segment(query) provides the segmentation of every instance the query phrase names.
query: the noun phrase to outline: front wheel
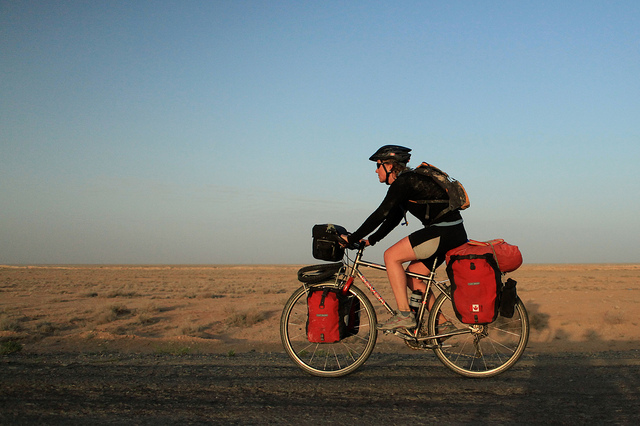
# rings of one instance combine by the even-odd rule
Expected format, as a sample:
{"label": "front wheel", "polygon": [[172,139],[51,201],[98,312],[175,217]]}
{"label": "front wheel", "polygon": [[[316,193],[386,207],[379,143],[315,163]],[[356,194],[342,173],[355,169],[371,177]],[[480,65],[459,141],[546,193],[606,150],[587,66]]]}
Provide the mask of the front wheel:
{"label": "front wheel", "polygon": [[[492,377],[505,371],[515,364],[524,352],[528,341],[529,333],[529,324],[528,315],[523,303],[518,298],[513,317],[509,318],[498,316],[494,322],[484,325],[471,325],[461,323],[456,317],[450,297],[443,293],[437,299],[430,313],[428,321],[428,330],[431,335],[438,335],[438,323],[442,324],[444,320],[453,322],[454,328],[462,332],[439,340],[437,346],[433,349],[436,355],[444,365],[453,371],[466,377],[479,378]],[[440,334],[452,331],[448,329],[440,332]]]}
{"label": "front wheel", "polygon": [[360,320],[357,334],[345,338],[335,343],[313,343],[308,341],[306,329],[308,315],[307,296],[309,288],[335,288],[333,282],[303,286],[296,290],[286,303],[282,313],[280,324],[280,333],[283,346],[290,358],[302,369],[312,375],[324,377],[337,377],[346,375],[353,372],[365,362],[373,351],[377,338],[377,318],[372,304],[362,291],[353,285],[349,288],[349,296],[357,298],[360,303],[359,316]]}

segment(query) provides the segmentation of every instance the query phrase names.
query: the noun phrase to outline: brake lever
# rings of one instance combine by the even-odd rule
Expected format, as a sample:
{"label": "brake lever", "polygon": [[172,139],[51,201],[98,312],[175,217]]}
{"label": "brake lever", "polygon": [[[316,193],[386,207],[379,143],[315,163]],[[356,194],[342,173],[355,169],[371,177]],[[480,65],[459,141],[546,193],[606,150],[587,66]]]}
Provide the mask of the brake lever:
{"label": "brake lever", "polygon": [[362,249],[366,247],[366,243],[364,240],[360,240],[349,245],[347,248],[353,250],[358,250]]}

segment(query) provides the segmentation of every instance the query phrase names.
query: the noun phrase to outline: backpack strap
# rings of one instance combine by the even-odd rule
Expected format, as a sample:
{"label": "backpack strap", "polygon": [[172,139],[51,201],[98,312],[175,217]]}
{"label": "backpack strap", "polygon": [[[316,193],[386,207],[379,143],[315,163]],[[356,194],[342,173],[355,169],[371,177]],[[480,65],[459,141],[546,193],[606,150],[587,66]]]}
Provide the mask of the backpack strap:
{"label": "backpack strap", "polygon": [[443,200],[409,200],[409,202],[417,204],[426,204],[445,203],[449,203],[449,202],[448,198],[447,200],[441,199]]}
{"label": "backpack strap", "polygon": [[[426,204],[427,206],[426,217],[429,218],[429,204],[445,204],[449,205],[449,200],[409,200],[409,202],[422,205]],[[448,213],[455,210],[448,206],[447,206],[437,214],[434,218],[430,219],[428,224],[431,225],[438,219]]]}

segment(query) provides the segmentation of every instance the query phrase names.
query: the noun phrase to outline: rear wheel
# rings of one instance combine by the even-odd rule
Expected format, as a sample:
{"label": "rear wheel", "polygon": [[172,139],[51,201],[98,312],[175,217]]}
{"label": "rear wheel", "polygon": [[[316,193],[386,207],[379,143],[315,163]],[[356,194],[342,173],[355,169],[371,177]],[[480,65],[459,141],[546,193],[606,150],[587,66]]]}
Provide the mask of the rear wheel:
{"label": "rear wheel", "polygon": [[295,291],[286,303],[281,316],[280,327],[281,339],[285,350],[292,360],[302,369],[310,374],[323,377],[337,377],[346,375],[353,372],[363,364],[373,351],[377,338],[377,321],[375,311],[371,303],[362,291],[353,285],[349,288],[349,294],[360,301],[360,322],[357,334],[350,336],[335,343],[311,343],[307,338],[306,327],[308,315],[307,294],[309,288],[318,288],[335,287],[334,283],[324,283],[301,287]]}
{"label": "rear wheel", "polygon": [[[440,339],[434,352],[444,365],[453,371],[464,376],[476,378],[490,377],[504,372],[516,363],[523,353],[527,345],[529,334],[529,324],[528,315],[523,303],[518,299],[513,317],[509,318],[498,316],[494,322],[484,325],[474,325],[462,324],[456,317],[451,300],[444,292],[437,299],[430,313],[428,321],[428,330],[430,335],[438,335],[438,321],[442,322],[443,317],[452,322],[456,329],[467,332]],[[439,333],[452,332],[448,329]]]}

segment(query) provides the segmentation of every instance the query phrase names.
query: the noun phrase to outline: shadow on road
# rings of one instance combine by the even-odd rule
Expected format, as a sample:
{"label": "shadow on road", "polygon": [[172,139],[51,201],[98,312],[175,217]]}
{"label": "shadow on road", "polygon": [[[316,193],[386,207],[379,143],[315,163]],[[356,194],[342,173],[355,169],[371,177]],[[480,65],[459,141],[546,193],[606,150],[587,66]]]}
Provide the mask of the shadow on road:
{"label": "shadow on road", "polygon": [[480,380],[463,378],[449,371],[430,353],[402,354],[374,354],[361,370],[349,376],[337,379],[323,379],[305,375],[282,353],[247,353],[234,356],[212,355],[171,356],[106,354],[84,355],[17,355],[0,359],[0,424],[134,423],[139,424],[212,423],[259,424],[267,423],[307,424],[312,422],[366,424],[411,423],[415,422],[560,424],[591,423],[637,424],[640,416],[640,362],[638,350],[614,353],[545,355],[526,354],[515,367],[498,377]]}

